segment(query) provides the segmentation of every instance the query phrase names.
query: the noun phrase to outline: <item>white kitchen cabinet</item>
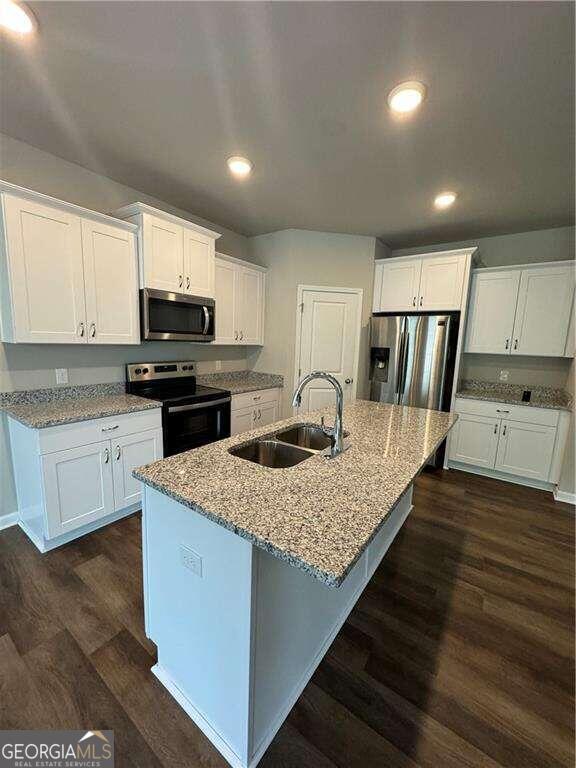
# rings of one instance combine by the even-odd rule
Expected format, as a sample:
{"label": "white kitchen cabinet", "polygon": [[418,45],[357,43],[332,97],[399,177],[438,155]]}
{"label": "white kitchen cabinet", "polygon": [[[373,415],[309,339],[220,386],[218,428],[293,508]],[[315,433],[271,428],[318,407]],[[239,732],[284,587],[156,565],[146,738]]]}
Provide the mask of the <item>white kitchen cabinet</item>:
{"label": "white kitchen cabinet", "polygon": [[110,440],[100,442],[45,455],[42,459],[42,471],[45,494],[47,537],[52,538],[63,534],[104,517],[114,511],[114,494],[111,467]]}
{"label": "white kitchen cabinet", "polygon": [[520,275],[519,270],[486,272],[477,269],[472,278],[469,305],[468,326],[465,347],[465,352],[504,354],[508,354],[512,346],[513,329]]}
{"label": "white kitchen cabinet", "polygon": [[139,502],[141,497],[141,483],[132,476],[133,470],[143,465],[151,463],[162,456],[163,433],[161,429],[157,428],[143,432],[120,437],[110,441],[111,449],[113,477],[115,510],[117,511]]}
{"label": "white kitchen cabinet", "polygon": [[247,431],[256,428],[256,421],[257,413],[256,409],[252,407],[249,407],[231,411],[231,436],[233,436]]}
{"label": "white kitchen cabinet", "polygon": [[218,254],[216,260],[216,335],[215,344],[252,345],[262,345],[264,340],[264,310],[266,269],[222,254]]}
{"label": "white kitchen cabinet", "polygon": [[12,343],[97,343],[136,344],[140,342],[137,287],[137,260],[135,227],[107,216],[0,181],[3,231],[0,259],[0,339]]}
{"label": "white kitchen cabinet", "polygon": [[280,389],[271,389],[252,391],[232,396],[231,407],[231,435],[235,435],[246,431],[271,424],[277,421],[279,417],[280,397]]}
{"label": "white kitchen cabinet", "polygon": [[415,310],[419,297],[419,288],[422,263],[421,259],[398,260],[391,259],[382,265],[379,311],[395,312]]}
{"label": "white kitchen cabinet", "polygon": [[264,403],[258,407],[256,425],[259,426],[264,426],[275,423],[278,419],[278,402],[272,402],[270,403]]}
{"label": "white kitchen cabinet", "polygon": [[473,273],[465,352],[565,357],[574,293],[574,262],[559,262],[552,264],[548,263],[504,269],[499,268],[477,270]]}
{"label": "white kitchen cabinet", "polygon": [[20,526],[42,552],[52,549],[136,510],[140,502],[140,484],[131,476],[134,468],[162,458],[161,409],[144,411],[56,426],[38,430],[28,427],[9,416],[10,440],[18,504],[18,521]]}
{"label": "white kitchen cabinet", "polygon": [[548,480],[553,455],[556,436],[556,427],[554,427],[503,420],[495,465],[496,470],[536,480],[544,481]]}
{"label": "white kitchen cabinet", "polygon": [[465,306],[467,294],[467,278],[469,274],[472,255],[476,249],[472,248],[386,259],[375,263],[373,312],[442,311],[460,310]]}
{"label": "white kitchen cabinet", "polygon": [[575,301],[573,300],[567,336],[564,353],[564,357],[568,357],[570,358],[575,356],[576,339],[575,318]]}
{"label": "white kitchen cabinet", "polygon": [[456,461],[481,467],[493,469],[498,446],[500,426],[500,419],[472,414],[460,414],[453,435],[451,445],[451,457]]}
{"label": "white kitchen cabinet", "polygon": [[138,305],[138,283],[135,234],[96,221],[82,220],[82,241],[84,261],[86,309],[86,335],[89,343],[106,344],[140,344]]}
{"label": "white kitchen cabinet", "polygon": [[220,234],[189,221],[137,201],[114,212],[121,219],[129,221],[138,227],[140,234],[139,258],[140,262],[140,287],[161,290],[207,298],[215,298],[215,241],[219,238]]}
{"label": "white kitchen cabinet", "polygon": [[570,265],[528,269],[522,270],[519,289],[513,336],[512,354],[540,356],[563,356],[565,348],[574,293],[574,264]]}

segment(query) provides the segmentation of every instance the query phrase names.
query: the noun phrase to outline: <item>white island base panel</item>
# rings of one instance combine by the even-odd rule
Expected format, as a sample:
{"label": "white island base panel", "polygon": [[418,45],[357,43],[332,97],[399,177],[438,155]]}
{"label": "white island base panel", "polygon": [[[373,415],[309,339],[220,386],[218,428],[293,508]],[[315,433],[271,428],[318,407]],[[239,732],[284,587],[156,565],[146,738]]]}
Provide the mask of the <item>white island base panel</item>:
{"label": "white island base panel", "polygon": [[413,487],[403,495],[339,588],[329,587],[305,571],[291,565],[205,517],[148,486],[143,486],[143,543],[146,634],[158,646],[158,662],[151,670],[233,768],[252,768],[256,766],[305,687],[410,512]]}

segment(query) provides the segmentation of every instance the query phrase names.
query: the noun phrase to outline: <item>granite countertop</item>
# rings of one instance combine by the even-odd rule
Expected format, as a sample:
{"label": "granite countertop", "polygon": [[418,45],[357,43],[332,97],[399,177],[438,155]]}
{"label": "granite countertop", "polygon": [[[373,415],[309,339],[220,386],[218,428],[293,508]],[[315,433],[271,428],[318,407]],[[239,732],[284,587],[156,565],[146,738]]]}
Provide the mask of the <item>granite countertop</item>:
{"label": "granite countertop", "polygon": [[[456,396],[461,398],[482,400],[531,407],[565,410],[571,410],[572,404],[572,399],[568,392],[559,388],[543,387],[528,385],[520,385],[472,380],[462,380]],[[531,390],[531,398],[529,402],[522,401],[523,390]]]}
{"label": "granite countertop", "polygon": [[358,400],[344,408],[344,428],[349,432],[350,448],[334,460],[316,455],[289,469],[267,468],[229,454],[228,449],[297,422],[318,422],[321,414],[327,415],[327,422],[332,424],[333,413],[330,409],[292,418],[147,465],[133,472],[136,478],[293,565],[302,569],[331,586],[338,587],[377,532],[394,506],[455,422],[455,414]]}
{"label": "granite countertop", "polygon": [[103,384],[8,393],[0,393],[0,408],[10,416],[29,427],[36,429],[42,429],[54,426],[157,408],[162,407],[159,402],[124,393],[124,384]]}
{"label": "granite countertop", "polygon": [[198,384],[215,387],[230,391],[233,395],[257,390],[283,387],[283,376],[275,374],[262,373],[253,371],[236,371],[234,372],[222,372],[209,374],[197,375],[197,380]]}

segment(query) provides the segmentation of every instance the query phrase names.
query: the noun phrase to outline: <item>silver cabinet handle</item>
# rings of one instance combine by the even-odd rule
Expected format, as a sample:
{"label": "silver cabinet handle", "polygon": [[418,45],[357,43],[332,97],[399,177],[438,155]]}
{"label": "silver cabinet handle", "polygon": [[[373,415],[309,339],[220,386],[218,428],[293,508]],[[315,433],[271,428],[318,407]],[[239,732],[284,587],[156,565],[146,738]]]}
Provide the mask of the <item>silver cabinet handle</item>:
{"label": "silver cabinet handle", "polygon": [[505,344],[505,349],[508,350],[509,348],[509,341],[510,341],[507,337]]}
{"label": "silver cabinet handle", "polygon": [[243,338],[243,331],[240,331],[240,334],[239,339],[242,340]]}
{"label": "silver cabinet handle", "polygon": [[417,307],[416,306],[417,297],[415,295],[413,298],[413,307]]}
{"label": "silver cabinet handle", "polygon": [[261,411],[262,410],[258,409],[258,420],[262,419],[261,418]]}
{"label": "silver cabinet handle", "polygon": [[423,304],[423,296],[420,297],[420,301],[419,304],[421,308]]}
{"label": "silver cabinet handle", "polygon": [[239,332],[235,331],[235,341],[238,341],[238,333]]}
{"label": "silver cabinet handle", "polygon": [[110,457],[110,453],[108,448],[107,447],[104,451],[104,463],[109,463]]}
{"label": "silver cabinet handle", "polygon": [[498,432],[498,423],[496,423],[494,427],[494,434],[496,435]]}
{"label": "silver cabinet handle", "polygon": [[82,322],[80,322],[78,332],[80,337],[83,337],[85,332],[84,323]]}
{"label": "silver cabinet handle", "polygon": [[257,413],[255,409],[253,412],[253,421],[255,422],[257,419]]}
{"label": "silver cabinet handle", "polygon": [[353,378],[349,378],[345,379],[345,384],[349,384],[353,383]]}
{"label": "silver cabinet handle", "polygon": [[190,287],[190,278],[191,277],[187,276],[186,281],[186,289],[188,290]]}
{"label": "silver cabinet handle", "polygon": [[121,454],[121,449],[119,445],[117,445],[116,448],[116,459],[117,461],[120,460]]}
{"label": "silver cabinet handle", "polygon": [[506,436],[506,431],[507,427],[508,426],[504,425],[503,432],[503,436]]}
{"label": "silver cabinet handle", "polygon": [[255,401],[259,401],[261,398],[261,396],[254,396],[253,399]]}
{"label": "silver cabinet handle", "polygon": [[515,339],[514,344],[514,350],[517,350],[518,346],[518,339]]}
{"label": "silver cabinet handle", "polygon": [[95,323],[91,323],[90,328],[90,334],[91,338],[94,338],[96,335],[96,327]]}
{"label": "silver cabinet handle", "polygon": [[183,286],[183,275],[179,275],[178,277],[179,281],[179,287],[182,288]]}
{"label": "silver cabinet handle", "polygon": [[100,431],[104,432],[107,432],[117,430],[119,427],[119,425],[114,425],[112,426],[105,427]]}
{"label": "silver cabinet handle", "polygon": [[508,414],[511,412],[509,410],[501,409],[496,409],[497,413],[501,413]]}

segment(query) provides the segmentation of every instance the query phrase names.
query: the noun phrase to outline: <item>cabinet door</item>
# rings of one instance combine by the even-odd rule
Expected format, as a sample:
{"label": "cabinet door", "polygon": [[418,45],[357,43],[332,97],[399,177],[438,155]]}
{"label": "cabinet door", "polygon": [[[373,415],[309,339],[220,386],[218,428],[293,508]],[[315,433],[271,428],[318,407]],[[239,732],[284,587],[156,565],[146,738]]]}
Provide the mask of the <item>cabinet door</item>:
{"label": "cabinet door", "polygon": [[256,428],[257,424],[257,408],[253,407],[248,407],[231,412],[231,436]]}
{"label": "cabinet door", "polygon": [[224,344],[238,344],[238,329],[235,324],[237,317],[239,270],[233,263],[216,258],[215,271],[215,299],[216,303],[215,314],[215,343]]}
{"label": "cabinet door", "polygon": [[417,259],[396,263],[392,258],[389,264],[384,262],[382,272],[382,283],[380,301],[380,311],[394,311],[413,310],[417,305],[419,294],[420,277],[422,261]]}
{"label": "cabinet door", "polygon": [[185,292],[194,296],[215,298],[215,273],[214,240],[206,236],[184,227],[183,232]]}
{"label": "cabinet door", "polygon": [[141,483],[131,475],[134,469],[162,458],[163,453],[162,442],[162,429],[155,429],[111,440],[114,487],[115,510],[121,510],[133,504],[141,501]]}
{"label": "cabinet door", "polygon": [[145,287],[180,293],[184,290],[183,232],[181,226],[149,214],[142,214],[142,221],[144,279]]}
{"label": "cabinet door", "polygon": [[495,418],[466,414],[460,414],[450,443],[451,460],[487,468],[494,468],[500,428],[500,420]]}
{"label": "cabinet door", "polygon": [[565,348],[564,353],[564,357],[575,357],[576,338],[575,337],[576,333],[575,326],[575,303],[573,300],[572,306]]}
{"label": "cabinet door", "polygon": [[521,271],[490,272],[485,274],[477,270],[472,277],[465,352],[504,354],[511,354],[514,321]]}
{"label": "cabinet door", "polygon": [[374,273],[373,300],[373,312],[377,312],[381,311],[381,300],[382,288],[383,270],[384,268],[382,263],[376,263]]}
{"label": "cabinet door", "polygon": [[114,511],[114,501],[110,441],[106,440],[88,445],[48,454],[42,455],[42,467],[46,509],[48,538],[62,534],[102,518]]}
{"label": "cabinet door", "polygon": [[418,308],[426,311],[439,310],[459,310],[461,306],[464,275],[466,258],[462,256],[456,255],[455,256],[439,257],[422,260]]}
{"label": "cabinet door", "polygon": [[553,454],[556,435],[556,427],[535,425],[519,422],[503,420],[496,462],[496,470],[533,479],[544,481],[548,480]]}
{"label": "cabinet door", "polygon": [[87,220],[82,220],[82,236],[84,263],[86,306],[87,338],[89,343],[108,344],[140,344],[138,304],[138,288],[136,238],[134,234],[113,226]]}
{"label": "cabinet door", "polygon": [[267,424],[272,424],[278,420],[278,405],[277,401],[272,403],[266,403],[256,407],[257,415],[255,426],[259,427],[269,425]]}
{"label": "cabinet door", "polygon": [[239,341],[243,344],[258,345],[263,343],[263,312],[264,290],[264,275],[261,271],[248,268],[241,267],[239,273],[239,293],[238,311],[239,321],[238,325]]}
{"label": "cabinet door", "polygon": [[514,326],[512,354],[547,356],[563,356],[565,348],[570,318],[570,314],[574,293],[574,272],[572,266],[526,269],[522,271]]}
{"label": "cabinet door", "polygon": [[44,343],[86,343],[84,282],[80,218],[52,207],[5,194],[3,198],[14,328],[13,342]]}

